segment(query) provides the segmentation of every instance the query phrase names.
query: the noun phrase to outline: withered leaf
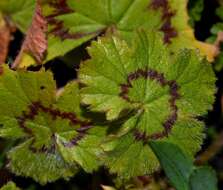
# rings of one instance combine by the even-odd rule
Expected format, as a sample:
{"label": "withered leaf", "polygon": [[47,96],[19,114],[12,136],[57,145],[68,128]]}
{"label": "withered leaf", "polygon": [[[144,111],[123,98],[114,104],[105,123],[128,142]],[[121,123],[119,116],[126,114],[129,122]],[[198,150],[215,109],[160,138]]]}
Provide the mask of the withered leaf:
{"label": "withered leaf", "polygon": [[6,21],[5,21],[3,17],[2,18],[0,13],[0,43],[1,41],[0,46],[0,64],[4,63],[6,59],[8,52],[9,45],[11,38],[11,32],[13,31],[13,27],[12,29]]}
{"label": "withered leaf", "polygon": [[47,47],[47,39],[46,35],[47,27],[47,22],[43,15],[42,16],[42,11],[40,6],[40,2],[38,1],[37,0],[35,11],[33,18],[32,23],[27,32],[26,37],[21,48],[20,52],[16,58],[12,66],[12,68],[18,68],[21,63],[24,54],[28,54],[32,56],[38,64],[42,64],[41,63],[45,56],[45,54]]}

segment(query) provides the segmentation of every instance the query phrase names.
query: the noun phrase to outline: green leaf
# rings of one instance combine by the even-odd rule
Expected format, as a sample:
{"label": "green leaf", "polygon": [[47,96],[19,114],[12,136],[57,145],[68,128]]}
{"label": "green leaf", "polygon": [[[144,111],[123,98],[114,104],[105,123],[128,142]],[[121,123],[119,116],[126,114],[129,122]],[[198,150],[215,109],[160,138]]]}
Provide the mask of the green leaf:
{"label": "green leaf", "polygon": [[[101,136],[102,138],[105,134],[105,130],[99,127],[95,127],[94,129],[90,130],[87,134],[87,136],[77,145],[79,146],[71,146],[71,145],[67,139],[63,137],[58,137],[57,136],[59,149],[65,160],[69,163],[76,162],[82,166],[87,172],[94,172],[92,171],[98,169],[99,163],[99,159],[100,157],[103,153],[99,146],[100,146],[101,142]],[[67,142],[68,146],[64,146]]]}
{"label": "green leaf", "polygon": [[16,147],[9,152],[8,156],[11,162],[9,166],[12,171],[13,172],[18,175],[31,177],[42,184],[44,184],[47,182],[51,182],[63,177],[67,179],[72,176],[78,171],[78,167],[76,165],[72,164],[66,163],[61,156],[58,151],[51,153],[45,153],[45,154],[32,151],[30,148],[32,144],[32,140],[29,140],[24,143]]}
{"label": "green leaf", "polygon": [[135,140],[135,136],[134,135],[130,133],[120,137],[117,137],[113,139],[111,139],[111,141],[104,145],[104,151],[107,152],[107,156],[105,159],[105,165],[109,168],[111,173],[117,173],[119,178],[129,179],[130,178],[136,176],[140,176],[146,174],[150,174],[157,170],[158,166],[159,168],[159,163],[155,155],[152,150],[149,146],[144,144],[144,142],[138,141]]}
{"label": "green leaf", "polygon": [[217,185],[217,181],[216,174],[210,167],[197,167],[193,172],[190,177],[190,189],[193,190],[204,190],[202,189],[211,190],[216,190],[218,189]]}
{"label": "green leaf", "polygon": [[216,59],[215,63],[214,64],[214,69],[218,72],[220,72],[223,68],[223,52],[220,52],[220,53]]}
{"label": "green leaf", "polygon": [[73,82],[68,84],[59,95],[57,95],[56,86],[51,73],[43,71],[36,72],[20,71],[15,72],[7,68],[7,66],[3,66],[3,70],[0,76],[0,137],[12,139],[21,139],[21,144],[10,150],[8,154],[9,162],[8,166],[15,174],[30,177],[42,184],[56,180],[60,178],[68,178],[74,175],[80,167],[87,171],[92,171],[98,167],[101,150],[99,145],[104,135],[105,131],[104,127],[95,126],[87,119],[82,116],[82,111],[79,104],[80,102],[78,87],[77,83]]}
{"label": "green leaf", "polygon": [[159,166],[158,162],[148,143],[152,140],[164,141],[179,145],[187,154],[192,155],[198,151],[203,138],[203,123],[194,119],[196,116],[206,114],[208,110],[212,108],[212,104],[214,100],[215,86],[215,77],[210,64],[199,56],[198,52],[190,50],[183,50],[179,52],[176,58],[169,56],[168,51],[161,41],[160,37],[153,33],[146,33],[141,31],[133,38],[134,48],[129,48],[126,43],[117,37],[99,38],[97,42],[93,42],[91,47],[88,49],[91,59],[81,64],[79,72],[79,77],[84,86],[81,90],[82,103],[89,105],[90,111],[105,112],[108,120],[115,120],[121,118],[126,118],[123,123],[113,134],[112,138],[104,146],[104,150],[109,153],[105,162],[112,172],[116,172],[122,176],[127,177],[152,173]]}
{"label": "green leaf", "polygon": [[223,5],[219,6],[216,10],[216,14],[222,21],[223,19]]}
{"label": "green leaf", "polygon": [[178,190],[189,190],[189,177],[192,172],[193,168],[193,164],[192,160],[183,153],[179,147],[173,144],[164,142],[150,142],[150,145],[158,158],[160,163],[166,174],[175,188]]}
{"label": "green leaf", "polygon": [[25,32],[28,28],[31,23],[32,16],[34,12],[35,2],[35,0],[1,0],[0,5],[0,11],[2,11],[5,15],[9,16],[19,29],[23,32]]}
{"label": "green leaf", "polygon": [[193,26],[196,24],[194,23],[200,21],[202,12],[204,8],[204,0],[189,0],[188,6],[189,12],[190,20],[189,20],[191,25]]}
{"label": "green leaf", "polygon": [[150,142],[150,145],[153,150],[158,158],[161,165],[170,181],[177,190],[201,190],[205,189],[210,190],[217,190],[217,181],[215,172],[209,167],[197,167],[193,166],[193,164],[192,159],[185,154],[178,146],[171,143],[161,142]]}
{"label": "green leaf", "polygon": [[[214,46],[197,41],[194,36],[192,30],[187,23],[188,19],[186,7],[188,2],[185,0],[164,1],[164,3],[159,4],[158,0],[142,0],[138,1],[128,0],[122,0],[118,3],[115,1],[109,1],[101,0],[93,3],[89,0],[78,1],[78,2],[70,0],[63,1],[57,0],[49,0],[47,1],[42,1],[42,7],[49,25],[48,36],[48,51],[46,59],[44,63],[58,56],[62,56],[71,50],[92,39],[102,33],[110,33],[107,31],[114,31],[118,33],[126,40],[130,43],[133,35],[133,31],[139,28],[143,28],[146,30],[163,31],[163,39],[165,43],[169,44],[171,53],[183,47],[192,48],[199,48],[203,54],[207,56],[210,61],[212,61],[217,49]],[[9,16],[19,29],[24,33],[26,32],[31,23],[32,17],[34,13],[35,0],[26,1],[28,0],[4,0],[0,2],[0,9],[5,15]],[[27,61],[35,62],[30,60],[30,57],[27,57],[24,64],[29,65]],[[95,10],[93,15],[92,10]]]}
{"label": "green leaf", "polygon": [[19,190],[21,189],[15,186],[17,185],[13,182],[11,181],[7,183],[7,184],[0,188],[0,190]]}
{"label": "green leaf", "polygon": [[191,48],[198,48],[211,60],[213,60],[213,55],[216,50],[213,46],[199,42],[195,38],[192,29],[188,26],[187,4],[187,0],[167,0],[161,2],[157,0],[140,0],[136,1],[132,0],[120,0],[118,3],[114,0],[100,0],[96,1],[86,0],[78,1],[68,0],[64,1],[56,0],[50,0],[43,3],[44,12],[49,24],[49,46],[47,60],[51,59],[58,56],[62,56],[69,51],[78,46],[103,33],[108,34],[111,32],[116,32],[124,39],[130,43],[133,35],[133,31],[140,28],[147,30],[162,31],[164,43],[169,44],[170,51],[174,52],[180,48],[184,47]]}

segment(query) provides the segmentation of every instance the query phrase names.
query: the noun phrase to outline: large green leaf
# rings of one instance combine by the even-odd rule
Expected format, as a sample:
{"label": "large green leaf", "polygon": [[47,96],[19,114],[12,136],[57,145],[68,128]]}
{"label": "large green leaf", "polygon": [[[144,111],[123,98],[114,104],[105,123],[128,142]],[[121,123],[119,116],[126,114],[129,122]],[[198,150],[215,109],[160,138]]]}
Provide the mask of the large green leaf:
{"label": "large green leaf", "polygon": [[100,0],[96,1],[86,0],[77,1],[71,0],[50,0],[44,2],[43,7],[44,11],[49,24],[49,46],[47,60],[49,60],[55,57],[64,55],[65,53],[91,39],[103,33],[118,32],[122,37],[122,38],[130,42],[133,34],[133,31],[139,28],[142,28],[146,30],[162,31],[163,35],[163,41],[168,44],[173,52],[182,47],[194,48],[198,48],[212,60],[215,48],[207,44],[196,41],[192,30],[188,24],[188,18],[186,9],[187,1],[183,0],[121,0],[117,2],[116,0]]}
{"label": "large green leaf", "polygon": [[100,142],[105,132],[104,127],[95,126],[88,120],[82,117],[82,111],[79,105],[79,93],[77,83],[73,82],[67,85],[58,96],[56,89],[55,82],[50,72],[40,71],[35,73],[26,71],[13,71],[4,66],[0,78],[0,137],[14,139],[21,139],[21,144],[10,150],[8,155],[9,161],[8,167],[16,174],[31,177],[43,184],[47,182],[53,181],[59,178],[67,178],[73,176],[78,170],[80,165],[85,170],[89,172],[97,168],[99,164],[99,156],[102,152],[100,146]]}
{"label": "large green leaf", "polygon": [[148,143],[151,140],[155,140],[169,142],[177,144],[186,152],[192,156],[200,147],[203,137],[203,123],[194,119],[196,116],[205,114],[211,107],[214,100],[215,84],[215,77],[211,67],[206,61],[199,56],[198,52],[190,50],[183,50],[179,52],[176,58],[170,57],[159,36],[155,35],[154,33],[148,34],[142,31],[138,33],[133,39],[134,43],[134,48],[129,48],[125,42],[116,37],[103,38],[99,38],[97,42],[93,42],[89,50],[91,58],[82,64],[79,71],[79,77],[84,86],[81,90],[82,103],[89,105],[89,109],[93,111],[105,112],[108,120],[114,120],[123,116],[128,119],[124,120],[122,126],[117,128],[115,135],[104,147],[108,154],[106,161],[106,165],[110,167],[112,172],[117,172],[123,176],[128,177],[150,173],[158,168],[158,162]]}

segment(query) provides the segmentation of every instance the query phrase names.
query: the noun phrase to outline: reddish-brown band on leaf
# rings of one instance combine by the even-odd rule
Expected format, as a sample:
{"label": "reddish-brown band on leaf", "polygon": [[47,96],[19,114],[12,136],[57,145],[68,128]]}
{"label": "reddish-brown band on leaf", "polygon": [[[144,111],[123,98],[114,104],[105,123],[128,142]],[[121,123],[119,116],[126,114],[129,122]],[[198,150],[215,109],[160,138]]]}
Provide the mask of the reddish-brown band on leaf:
{"label": "reddish-brown band on leaf", "polygon": [[61,39],[61,40],[70,39],[77,39],[85,37],[90,35],[97,36],[104,32],[107,29],[101,29],[96,31],[90,32],[77,32],[73,33],[68,30],[64,25],[64,22],[56,18],[57,16],[67,14],[72,13],[75,11],[71,9],[70,9],[68,5],[66,0],[58,0],[54,2],[50,2],[50,6],[54,8],[54,10],[52,14],[46,16],[46,19],[48,23],[52,28],[49,32],[49,34],[51,34]]}
{"label": "reddish-brown band on leaf", "polygon": [[[26,124],[27,121],[31,121],[35,119],[35,118],[41,111],[46,113],[50,115],[51,116],[54,121],[58,118],[65,119],[63,120],[68,120],[70,123],[71,127],[75,125],[80,125],[80,128],[77,129],[73,128],[76,132],[78,132],[77,136],[76,136],[67,143],[63,143],[63,145],[67,147],[71,147],[77,145],[78,141],[80,141],[86,135],[88,130],[93,127],[91,123],[87,121],[80,120],[73,112],[66,112],[62,111],[57,108],[49,107],[47,107],[41,104],[41,102],[33,102],[32,104],[28,106],[28,110],[23,112],[21,116],[17,117],[17,121],[20,128],[22,128],[25,133],[34,138],[30,146],[30,150],[36,153],[38,152],[42,152],[53,153],[55,152],[55,143],[50,147],[48,148],[44,145],[39,149],[34,148],[33,145],[35,142],[35,138],[32,129],[27,127]],[[55,134],[52,134],[52,140],[55,141]]]}
{"label": "reddish-brown band on leaf", "polygon": [[162,17],[163,23],[160,29],[164,34],[164,39],[163,37],[164,43],[169,44],[171,43],[171,39],[177,36],[178,34],[176,28],[175,28],[171,25],[171,21],[172,17],[176,14],[175,11],[171,10],[168,0],[152,0],[152,1],[149,7],[155,10],[161,9],[162,11]]}
{"label": "reddish-brown band on leaf", "polygon": [[164,74],[152,69],[147,68],[145,69],[139,69],[136,71],[129,74],[127,78],[127,83],[125,84],[121,84],[120,87],[121,91],[119,95],[121,97],[125,100],[129,102],[134,103],[134,101],[130,99],[129,94],[128,96],[129,90],[129,88],[133,88],[131,82],[138,79],[138,78],[142,77],[147,80],[154,80],[158,82],[161,86],[168,86],[169,88],[169,92],[170,96],[169,103],[171,111],[170,115],[167,118],[163,123],[162,125],[163,125],[164,130],[161,132],[154,133],[148,136],[145,132],[140,132],[139,130],[135,130],[134,132],[134,136],[137,141],[138,141],[142,140],[145,144],[150,140],[155,140],[163,138],[167,136],[171,131],[171,130],[177,119],[177,113],[178,109],[176,103],[176,102],[180,97],[178,90],[179,90],[179,86],[176,81],[172,80],[167,80],[164,76]]}

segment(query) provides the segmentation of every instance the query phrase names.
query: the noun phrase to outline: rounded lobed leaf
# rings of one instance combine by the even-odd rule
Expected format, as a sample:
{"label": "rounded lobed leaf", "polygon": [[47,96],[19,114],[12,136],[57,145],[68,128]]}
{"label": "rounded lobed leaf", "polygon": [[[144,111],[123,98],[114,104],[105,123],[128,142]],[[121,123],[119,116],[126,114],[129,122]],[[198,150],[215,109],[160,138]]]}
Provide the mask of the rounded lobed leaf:
{"label": "rounded lobed leaf", "polygon": [[117,138],[111,149],[108,149],[108,157],[105,162],[110,167],[112,172],[117,172],[127,177],[150,173],[158,167],[158,163],[148,144],[149,141],[157,140],[162,141],[168,141],[178,145],[188,154],[193,155],[200,147],[203,137],[203,123],[197,121],[194,117],[202,115],[212,108],[212,104],[214,100],[215,86],[215,77],[211,67],[206,60],[199,56],[199,52],[185,49],[180,51],[176,57],[168,56],[168,51],[161,41],[160,36],[153,33],[148,33],[141,31],[136,34],[133,40],[134,44],[134,48],[129,48],[126,43],[117,37],[99,38],[97,42],[93,42],[89,50],[91,58],[82,64],[79,71],[79,77],[84,86],[81,90],[82,103],[89,105],[89,109],[93,111],[105,112],[108,120],[112,120],[120,118],[123,114],[132,111],[132,113],[115,134]]}
{"label": "rounded lobed leaf", "polygon": [[84,118],[80,106],[80,102],[78,86],[77,82],[72,82],[65,86],[60,94],[57,93],[55,82],[50,72],[41,71],[37,72],[19,71],[11,71],[7,66],[3,66],[0,78],[0,137],[15,139],[21,139],[21,144],[11,149],[8,154],[9,162],[8,166],[15,174],[30,177],[42,184],[54,181],[60,178],[68,178],[74,175],[81,167],[88,172],[90,172],[98,167],[100,163],[99,160],[102,150],[99,145],[105,134],[105,129],[99,126],[95,126],[89,119]]}

